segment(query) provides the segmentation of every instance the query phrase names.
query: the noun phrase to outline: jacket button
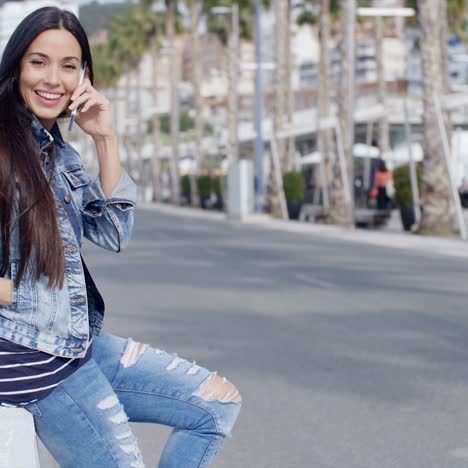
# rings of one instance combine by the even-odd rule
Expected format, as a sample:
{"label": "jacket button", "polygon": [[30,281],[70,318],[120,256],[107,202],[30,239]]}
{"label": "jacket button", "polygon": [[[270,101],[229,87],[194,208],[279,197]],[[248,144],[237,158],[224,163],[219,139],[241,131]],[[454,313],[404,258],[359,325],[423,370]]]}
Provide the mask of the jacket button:
{"label": "jacket button", "polygon": [[64,200],[66,203],[70,203],[72,198],[69,194],[68,194],[64,196]]}

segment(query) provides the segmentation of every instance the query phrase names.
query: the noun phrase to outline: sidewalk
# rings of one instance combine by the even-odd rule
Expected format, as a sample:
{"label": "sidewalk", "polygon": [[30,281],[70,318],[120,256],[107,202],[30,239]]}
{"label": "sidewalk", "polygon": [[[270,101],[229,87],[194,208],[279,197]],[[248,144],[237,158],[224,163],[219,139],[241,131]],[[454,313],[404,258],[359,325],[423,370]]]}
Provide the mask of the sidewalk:
{"label": "sidewalk", "polygon": [[193,208],[179,207],[167,204],[151,203],[138,203],[137,208],[165,213],[170,215],[221,222],[238,223],[257,226],[266,229],[279,231],[300,233],[348,242],[354,242],[403,250],[423,252],[461,258],[468,258],[468,241],[464,241],[458,238],[449,238],[421,236],[402,231],[398,212],[394,210],[389,223],[385,228],[377,229],[349,229],[338,226],[290,221],[274,219],[267,215],[261,215],[253,214],[241,221],[232,220],[226,217],[225,213],[215,212]]}

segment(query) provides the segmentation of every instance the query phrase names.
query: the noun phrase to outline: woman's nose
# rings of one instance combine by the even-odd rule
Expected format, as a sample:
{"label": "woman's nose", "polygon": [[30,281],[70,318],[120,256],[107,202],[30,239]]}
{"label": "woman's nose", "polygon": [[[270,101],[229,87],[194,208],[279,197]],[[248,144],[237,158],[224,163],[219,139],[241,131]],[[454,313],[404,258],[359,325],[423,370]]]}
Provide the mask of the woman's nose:
{"label": "woman's nose", "polygon": [[59,71],[56,67],[52,67],[52,66],[47,68],[47,72],[45,76],[45,81],[50,85],[55,85],[59,84]]}

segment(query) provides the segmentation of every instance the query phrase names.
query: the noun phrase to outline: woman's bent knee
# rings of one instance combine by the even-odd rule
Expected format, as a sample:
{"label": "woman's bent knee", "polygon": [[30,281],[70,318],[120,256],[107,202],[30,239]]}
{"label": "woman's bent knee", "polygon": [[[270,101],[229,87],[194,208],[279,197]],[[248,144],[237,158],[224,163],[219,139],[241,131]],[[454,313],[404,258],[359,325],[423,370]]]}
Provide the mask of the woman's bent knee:
{"label": "woman's bent knee", "polygon": [[241,408],[242,400],[239,390],[230,382],[226,378],[220,377],[215,373],[203,382],[193,395],[209,403],[215,407],[213,413],[217,416],[216,420],[218,434],[225,436],[229,436],[236,421]]}

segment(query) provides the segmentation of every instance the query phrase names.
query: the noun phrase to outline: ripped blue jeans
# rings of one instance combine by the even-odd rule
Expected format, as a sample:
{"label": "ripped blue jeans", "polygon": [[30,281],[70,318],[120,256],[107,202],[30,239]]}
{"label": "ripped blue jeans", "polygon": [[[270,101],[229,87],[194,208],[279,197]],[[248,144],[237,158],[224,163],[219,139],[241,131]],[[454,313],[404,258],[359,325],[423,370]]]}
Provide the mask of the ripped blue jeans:
{"label": "ripped blue jeans", "polygon": [[135,437],[128,421],[158,423],[174,428],[161,455],[159,468],[207,468],[225,439],[230,433],[240,410],[241,398],[239,392],[230,382],[214,373],[176,356],[134,341],[104,333],[93,340],[92,358],[45,398],[26,407],[33,415],[38,436],[62,468],[140,468],[145,466]]}

